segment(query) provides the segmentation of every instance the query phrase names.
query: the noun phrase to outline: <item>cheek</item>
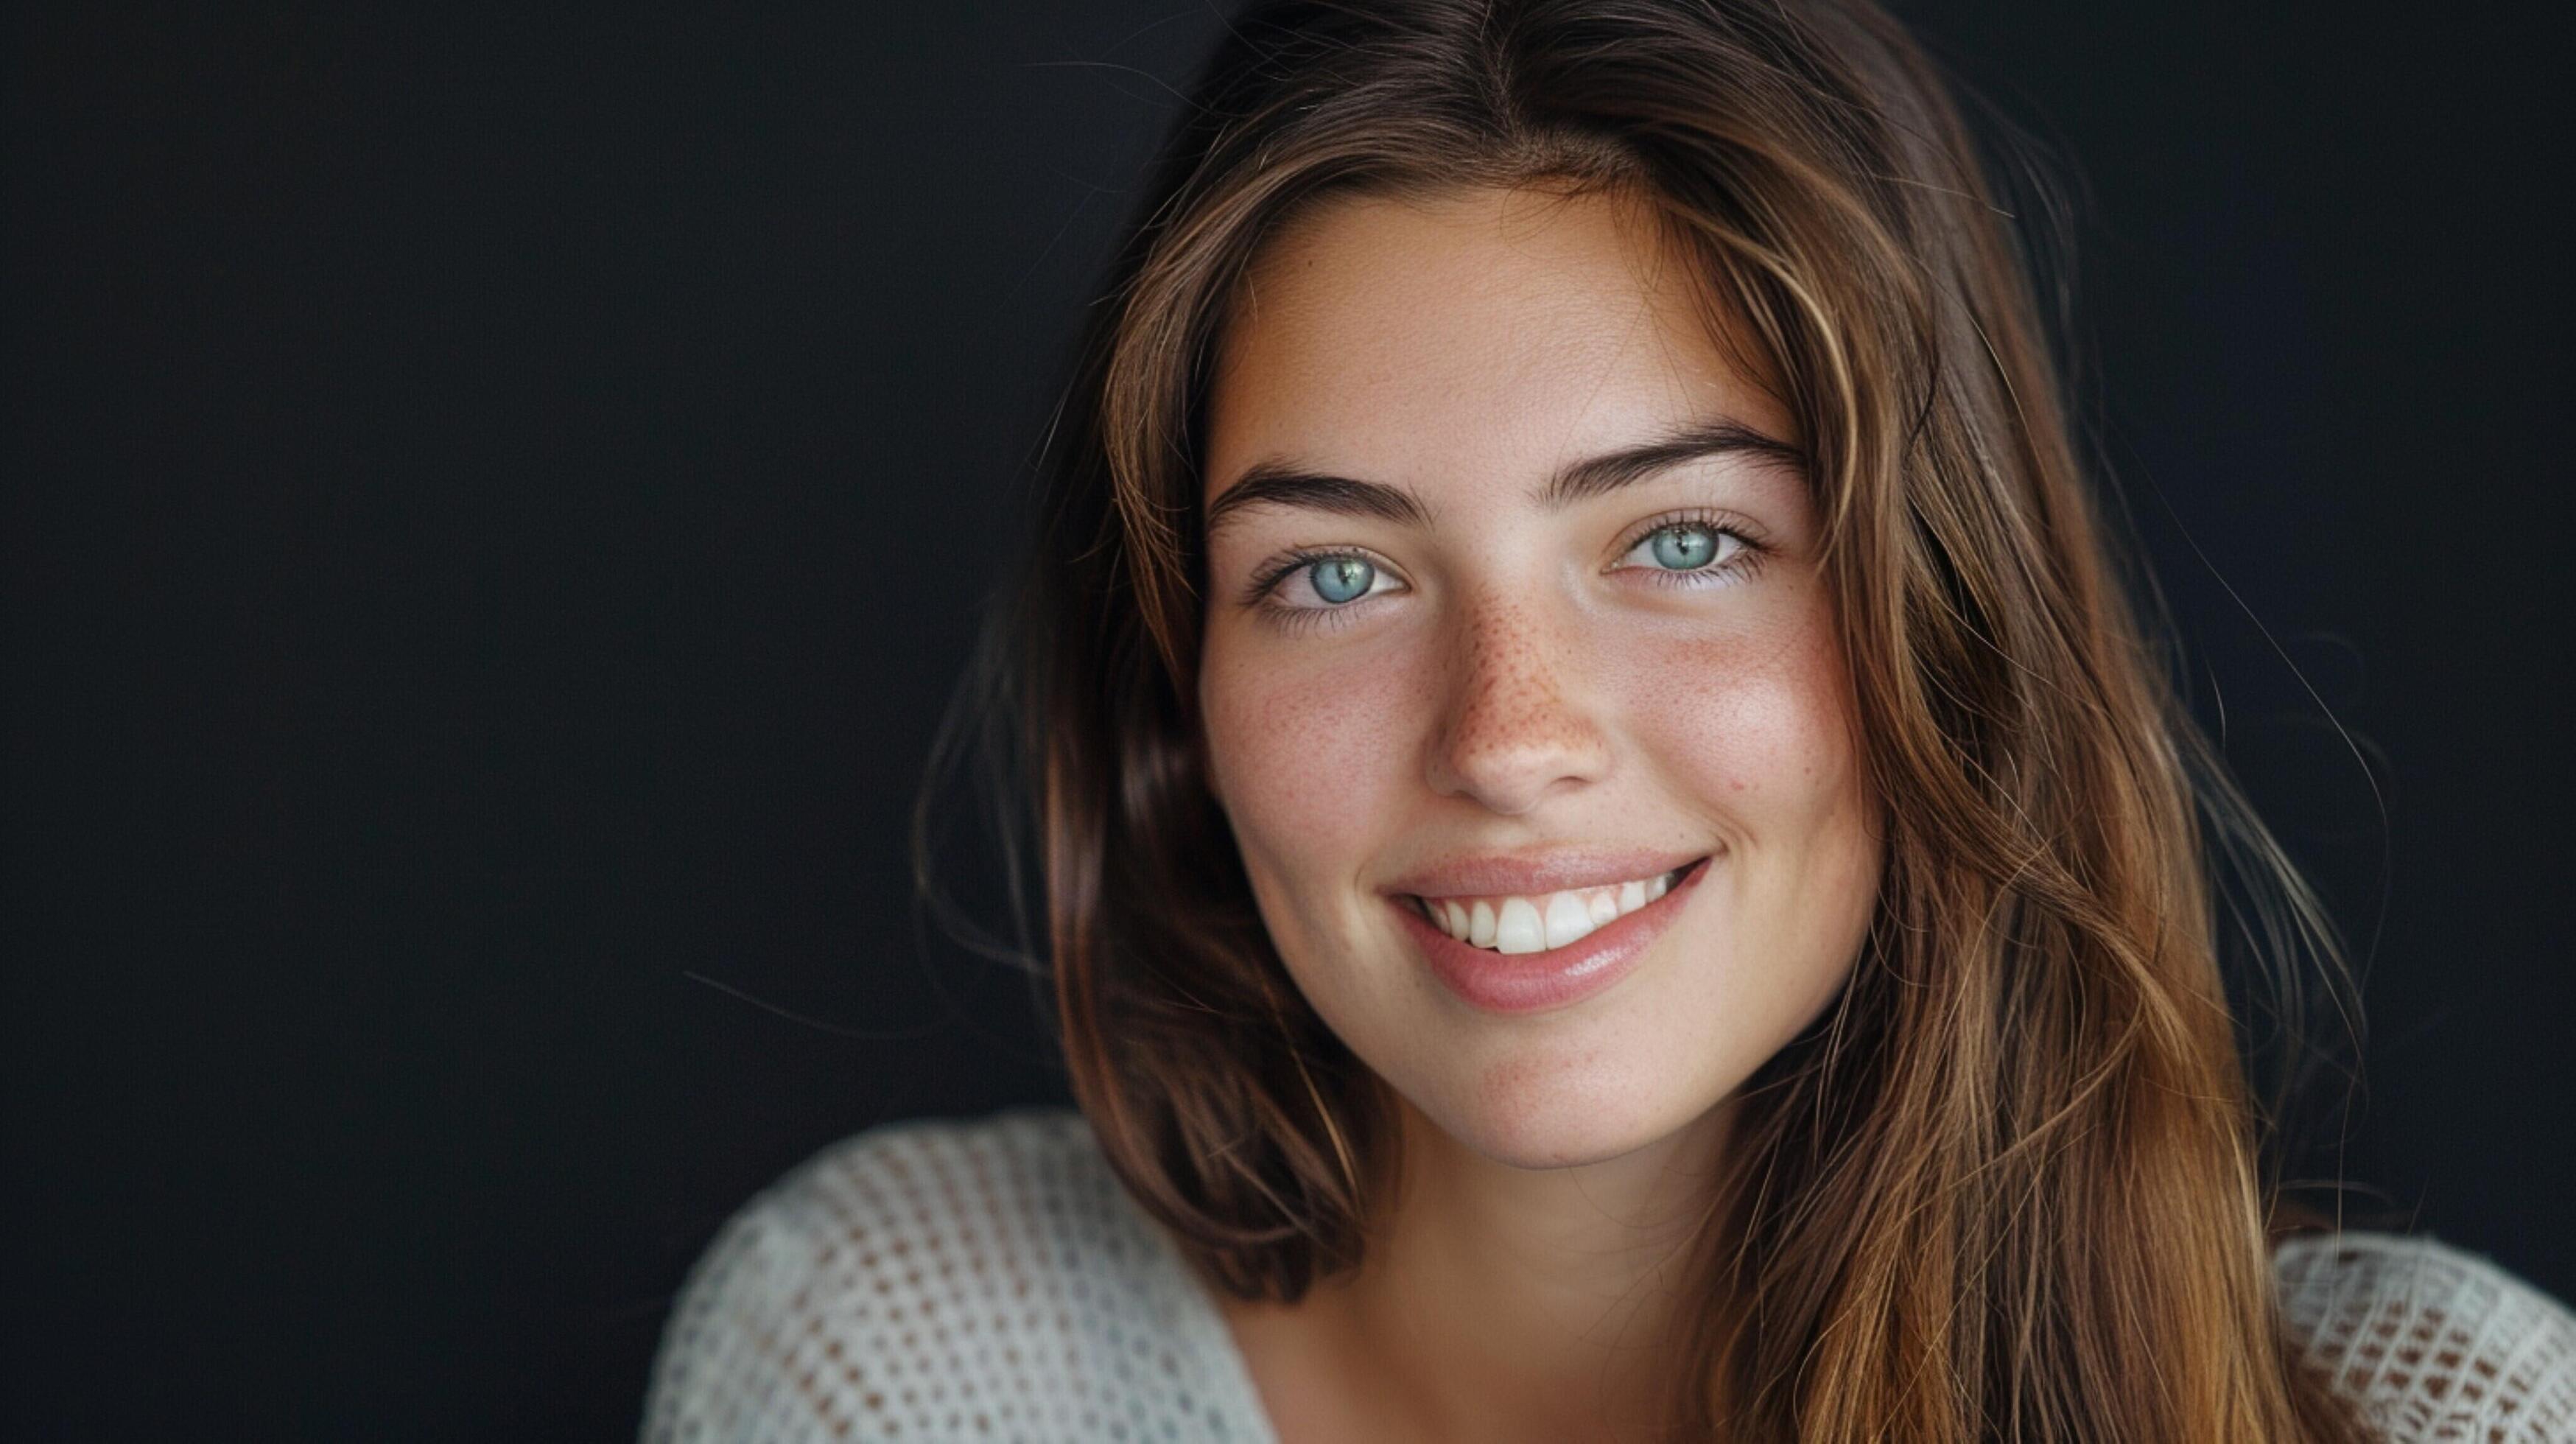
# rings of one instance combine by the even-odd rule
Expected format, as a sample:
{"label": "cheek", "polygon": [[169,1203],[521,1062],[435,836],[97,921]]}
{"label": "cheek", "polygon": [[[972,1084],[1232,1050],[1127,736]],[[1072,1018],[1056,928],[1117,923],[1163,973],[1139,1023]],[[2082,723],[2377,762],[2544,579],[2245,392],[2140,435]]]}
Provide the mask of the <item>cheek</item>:
{"label": "cheek", "polygon": [[1804,589],[1785,598],[1781,609],[1746,626],[1638,639],[1620,674],[1631,678],[1627,712],[1645,764],[1681,805],[1713,813],[1727,842],[1761,852],[1802,852],[1817,848],[1849,848],[1864,825],[1844,666],[1823,595]]}
{"label": "cheek", "polygon": [[1702,1004],[1731,1019],[1765,1054],[1811,1024],[1838,994],[1866,940],[1882,882],[1882,827],[1851,728],[1847,673],[1829,611],[1819,604],[1788,622],[1664,643],[1661,661],[1629,695],[1640,760],[1678,807],[1701,814],[1735,856],[1720,879],[1718,966],[1699,975],[1693,1001],[1675,1002],[1682,1013]]}
{"label": "cheek", "polygon": [[1412,671],[1396,655],[1340,654],[1327,666],[1320,645],[1310,661],[1290,647],[1256,645],[1213,628],[1205,646],[1200,694],[1211,776],[1250,868],[1285,872],[1306,886],[1355,872],[1390,831],[1407,798],[1405,760],[1414,755],[1415,717],[1423,689],[1405,684]]}

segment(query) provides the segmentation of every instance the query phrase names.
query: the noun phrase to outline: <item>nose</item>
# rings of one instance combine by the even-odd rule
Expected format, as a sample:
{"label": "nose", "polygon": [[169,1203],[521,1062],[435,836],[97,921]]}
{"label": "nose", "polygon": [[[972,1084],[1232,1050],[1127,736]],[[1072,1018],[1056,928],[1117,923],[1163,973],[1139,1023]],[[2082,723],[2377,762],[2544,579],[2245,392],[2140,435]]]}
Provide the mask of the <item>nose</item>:
{"label": "nose", "polygon": [[1555,791],[1597,780],[1607,770],[1608,742],[1584,698],[1584,670],[1579,643],[1535,608],[1504,599],[1479,606],[1458,628],[1441,677],[1441,714],[1427,760],[1426,781],[1440,795],[1467,797],[1500,814],[1526,813]]}

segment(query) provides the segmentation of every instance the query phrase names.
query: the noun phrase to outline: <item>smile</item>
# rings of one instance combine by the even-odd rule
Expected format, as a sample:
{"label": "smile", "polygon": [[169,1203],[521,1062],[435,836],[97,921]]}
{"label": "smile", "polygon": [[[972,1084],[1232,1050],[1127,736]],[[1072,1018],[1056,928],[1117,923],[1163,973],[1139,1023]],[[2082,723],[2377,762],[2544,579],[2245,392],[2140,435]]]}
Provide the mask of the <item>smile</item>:
{"label": "smile", "polygon": [[[1547,892],[1456,894],[1389,893],[1390,910],[1434,976],[1464,1003],[1487,1013],[1517,1015],[1551,1012],[1602,992],[1641,964],[1653,942],[1672,927],[1717,860],[1713,854],[1664,873]],[[1461,865],[1460,879],[1490,886],[1513,873],[1546,873],[1551,868]],[[1585,871],[1580,867],[1558,867],[1557,874]]]}
{"label": "smile", "polygon": [[1443,929],[1452,939],[1505,955],[1529,954],[1564,947],[1662,897],[1693,864],[1649,877],[1577,889],[1532,895],[1412,897],[1411,901],[1429,923]]}

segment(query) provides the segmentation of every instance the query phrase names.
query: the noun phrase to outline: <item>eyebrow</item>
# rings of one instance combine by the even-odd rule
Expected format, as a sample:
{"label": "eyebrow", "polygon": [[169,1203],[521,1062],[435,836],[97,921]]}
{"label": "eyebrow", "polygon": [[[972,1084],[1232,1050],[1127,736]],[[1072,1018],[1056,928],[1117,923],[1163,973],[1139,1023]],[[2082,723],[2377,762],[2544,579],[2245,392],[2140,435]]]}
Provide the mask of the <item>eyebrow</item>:
{"label": "eyebrow", "polygon": [[[1654,441],[1566,464],[1531,497],[1543,509],[1556,510],[1606,494],[1687,461],[1718,455],[1745,455],[1803,472],[1807,458],[1799,448],[1764,434],[1728,417],[1688,424]],[[1282,461],[1266,460],[1251,466],[1209,506],[1204,529],[1210,536],[1240,511],[1263,505],[1298,508],[1426,527],[1430,516],[1411,491],[1385,483],[1311,472]]]}

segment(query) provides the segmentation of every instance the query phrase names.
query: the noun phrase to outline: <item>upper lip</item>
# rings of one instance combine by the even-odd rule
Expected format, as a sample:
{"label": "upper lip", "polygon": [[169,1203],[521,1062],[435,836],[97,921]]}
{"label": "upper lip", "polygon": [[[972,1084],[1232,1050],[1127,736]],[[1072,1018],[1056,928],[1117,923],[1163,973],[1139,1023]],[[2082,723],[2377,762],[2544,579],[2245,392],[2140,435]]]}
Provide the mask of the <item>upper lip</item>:
{"label": "upper lip", "polygon": [[1708,853],[1604,848],[1563,848],[1514,854],[1456,855],[1419,866],[1386,884],[1386,891],[1425,897],[1535,895],[1653,878],[1694,862]]}

